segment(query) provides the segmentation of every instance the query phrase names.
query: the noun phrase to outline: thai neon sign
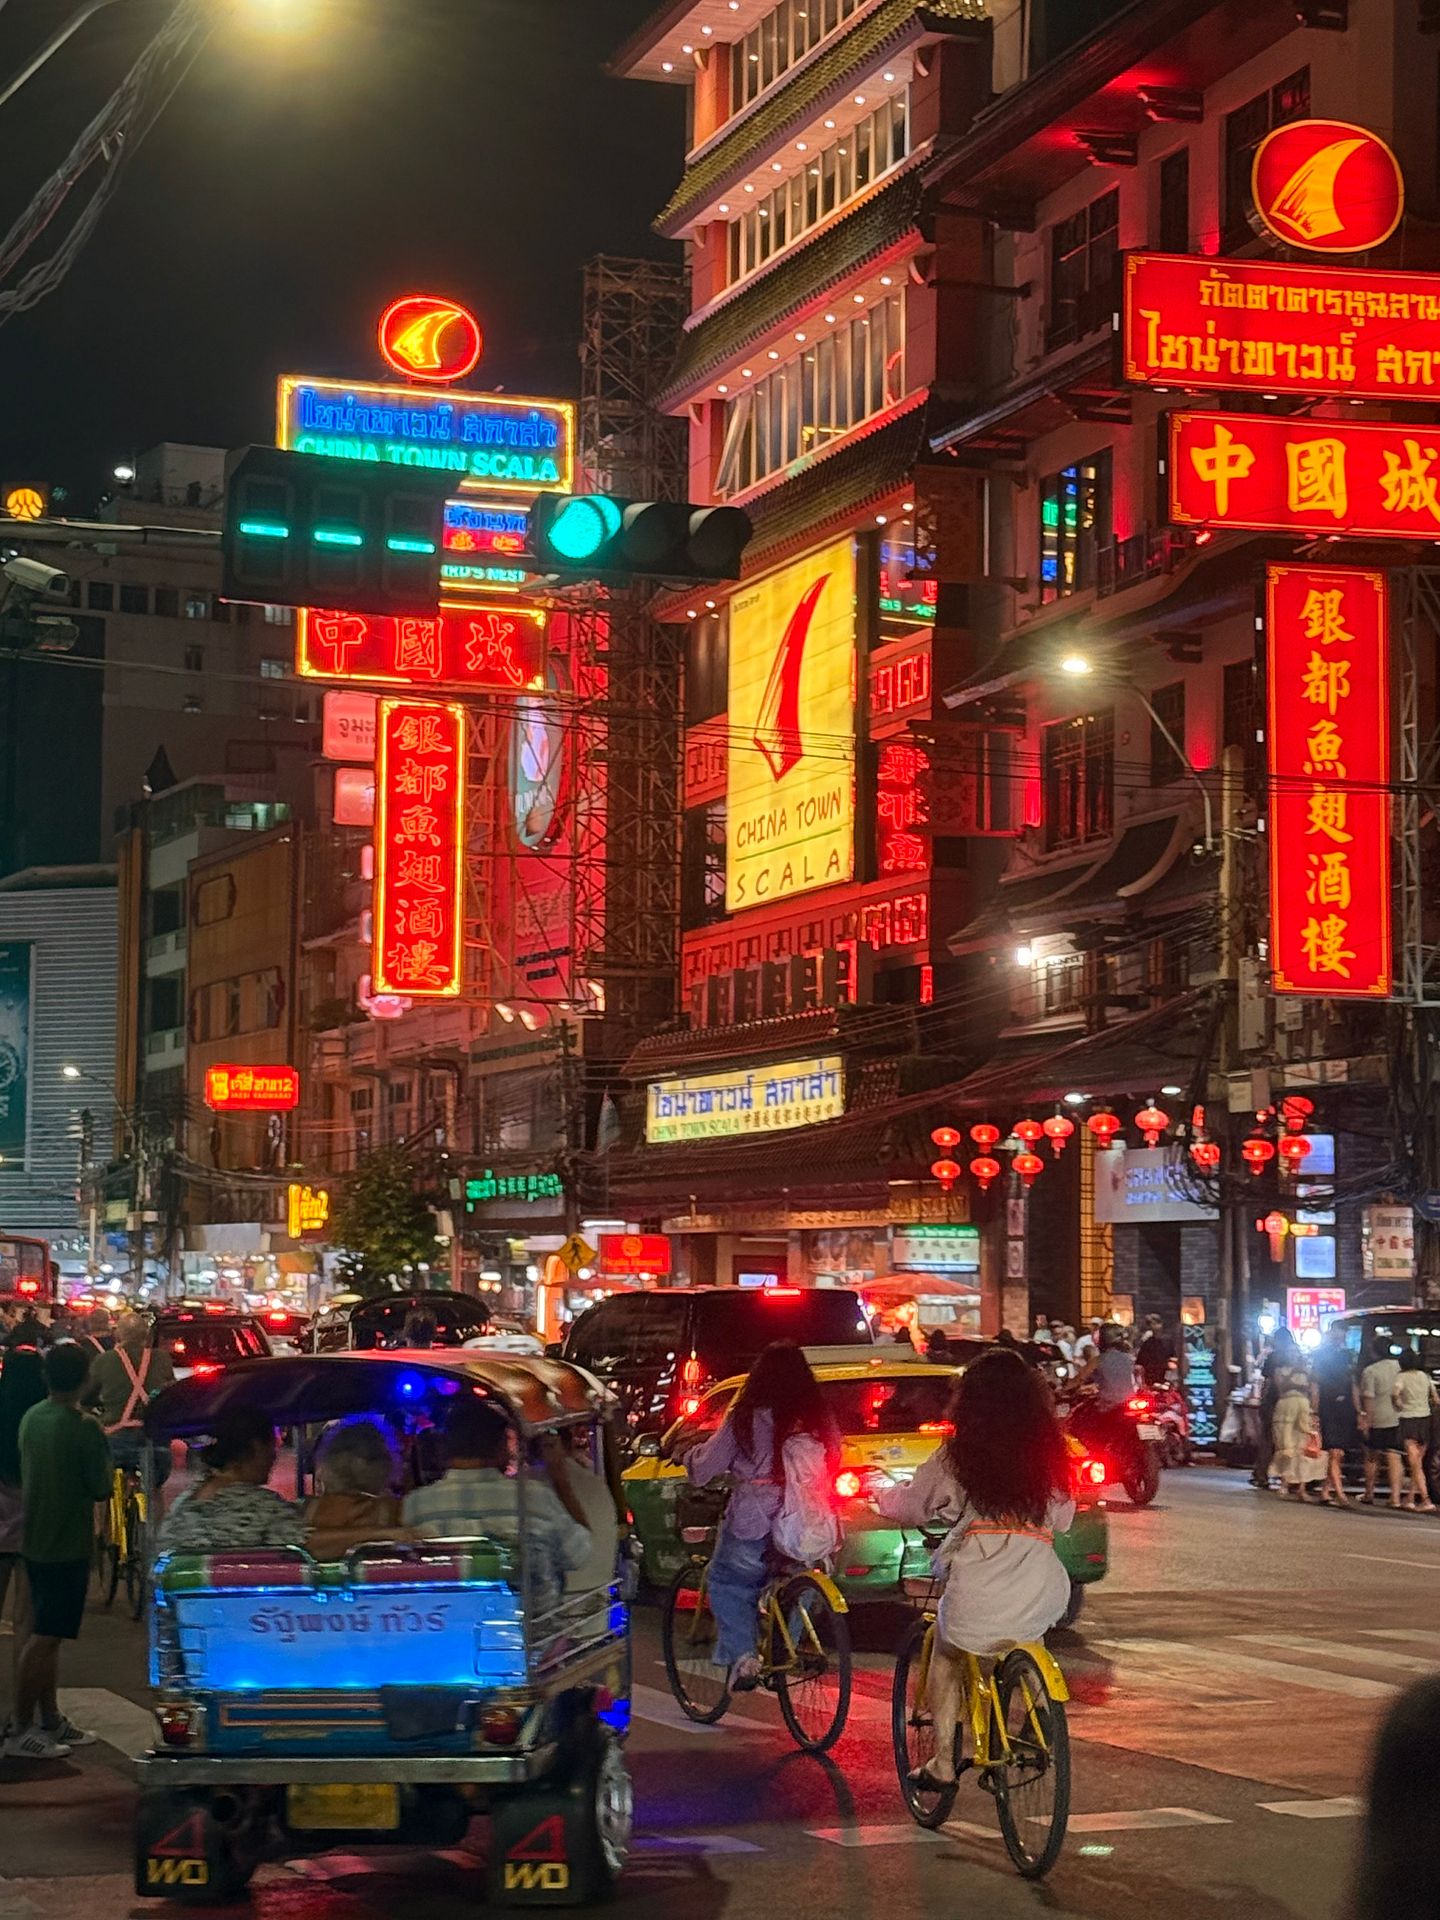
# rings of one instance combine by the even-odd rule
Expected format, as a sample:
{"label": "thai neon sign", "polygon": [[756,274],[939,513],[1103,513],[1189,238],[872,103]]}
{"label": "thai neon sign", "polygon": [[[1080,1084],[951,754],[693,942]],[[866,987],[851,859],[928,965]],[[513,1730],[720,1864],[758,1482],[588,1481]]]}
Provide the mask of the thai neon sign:
{"label": "thai neon sign", "polygon": [[454,382],[470,373],[481,358],[483,333],[473,314],[457,303],[425,295],[410,295],[392,302],[382,315],[378,331],[379,350],[388,364],[403,377],[438,383]]}
{"label": "thai neon sign", "polygon": [[456,500],[446,502],[443,527],[442,591],[459,592],[519,589],[530,575],[526,560],[529,514],[523,507],[486,502]]}
{"label": "thai neon sign", "polygon": [[398,685],[454,685],[473,690],[515,692],[535,683],[543,673],[547,616],[542,610],[511,605],[496,607],[442,608],[438,617],[366,615],[314,609],[297,609],[297,674],[330,680],[387,682]]}
{"label": "thai neon sign", "polygon": [[1316,394],[1388,400],[1440,395],[1440,286],[1432,276],[1258,260],[1229,260],[1139,252],[1126,256],[1123,301],[1125,379],[1150,386]]}
{"label": "thai neon sign", "polygon": [[376,809],[373,980],[375,993],[421,997],[457,997],[462,987],[465,753],[464,709],[456,704],[404,698],[381,698],[377,715]]}
{"label": "thai neon sign", "polygon": [[331,1198],[328,1189],[311,1187],[301,1183],[290,1183],[287,1189],[287,1229],[290,1238],[298,1240],[303,1237],[322,1233],[328,1225],[331,1208]]}
{"label": "thai neon sign", "polygon": [[1387,576],[1381,571],[1276,565],[1267,568],[1269,819],[1271,958],[1274,992],[1319,997],[1388,997],[1393,983],[1390,858],[1389,615]]}
{"label": "thai neon sign", "polygon": [[1428,426],[1371,424],[1201,412],[1170,413],[1170,517],[1179,524],[1314,534],[1358,534],[1434,540],[1440,537],[1440,431]]}
{"label": "thai neon sign", "polygon": [[285,375],[278,384],[277,444],[285,449],[349,459],[383,462],[454,474],[459,491],[522,494],[546,490],[569,491],[573,473],[574,413],[568,402],[363,383]]}
{"label": "thai neon sign", "polygon": [[1393,233],[1404,211],[1403,175],[1393,150],[1368,129],[1338,120],[1309,119],[1289,122],[1273,129],[1258,145],[1252,165],[1252,193],[1257,219],[1266,230],[1285,244],[1327,254],[1348,254],[1377,247]]}
{"label": "thai neon sign", "polygon": [[203,1098],[207,1107],[216,1112],[267,1113],[289,1111],[298,1107],[300,1095],[300,1076],[298,1070],[290,1066],[216,1064],[206,1068]]}

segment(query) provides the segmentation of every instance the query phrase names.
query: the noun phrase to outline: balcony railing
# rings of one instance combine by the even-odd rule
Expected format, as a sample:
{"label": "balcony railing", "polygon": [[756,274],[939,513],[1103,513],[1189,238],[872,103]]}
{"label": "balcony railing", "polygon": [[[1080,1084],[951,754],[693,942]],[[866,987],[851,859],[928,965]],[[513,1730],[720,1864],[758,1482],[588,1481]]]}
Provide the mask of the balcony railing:
{"label": "balcony railing", "polygon": [[1136,584],[1171,572],[1194,547],[1195,541],[1189,533],[1147,526],[1129,537],[1099,546],[1096,551],[1095,584],[1098,599],[1107,597]]}

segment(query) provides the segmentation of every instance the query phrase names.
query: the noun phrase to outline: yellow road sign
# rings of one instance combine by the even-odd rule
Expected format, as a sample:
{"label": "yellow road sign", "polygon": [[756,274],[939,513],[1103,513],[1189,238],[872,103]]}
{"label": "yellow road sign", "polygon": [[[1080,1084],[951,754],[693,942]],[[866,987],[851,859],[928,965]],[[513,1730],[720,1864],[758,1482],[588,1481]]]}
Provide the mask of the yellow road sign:
{"label": "yellow road sign", "polygon": [[571,1273],[578,1273],[582,1268],[593,1267],[598,1257],[597,1250],[578,1234],[572,1234],[558,1250],[556,1256]]}

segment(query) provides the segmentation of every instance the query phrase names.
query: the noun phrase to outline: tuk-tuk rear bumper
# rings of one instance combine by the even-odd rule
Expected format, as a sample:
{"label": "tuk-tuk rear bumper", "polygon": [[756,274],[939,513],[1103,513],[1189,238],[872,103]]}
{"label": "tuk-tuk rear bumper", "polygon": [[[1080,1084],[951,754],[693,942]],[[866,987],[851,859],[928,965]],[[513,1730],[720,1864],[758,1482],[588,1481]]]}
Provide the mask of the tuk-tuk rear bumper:
{"label": "tuk-tuk rear bumper", "polygon": [[344,1783],[516,1785],[529,1783],[545,1775],[554,1763],[556,1748],[549,1745],[534,1750],[501,1754],[443,1756],[405,1755],[360,1758],[256,1756],[146,1754],[136,1760],[140,1788],[150,1790]]}

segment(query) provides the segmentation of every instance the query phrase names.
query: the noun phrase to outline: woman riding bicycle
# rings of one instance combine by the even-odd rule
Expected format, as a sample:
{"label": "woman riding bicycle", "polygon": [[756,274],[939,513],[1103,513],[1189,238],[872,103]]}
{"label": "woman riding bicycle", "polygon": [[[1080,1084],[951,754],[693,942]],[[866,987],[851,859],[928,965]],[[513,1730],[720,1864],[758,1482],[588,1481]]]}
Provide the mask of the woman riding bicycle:
{"label": "woman riding bicycle", "polygon": [[1037,1639],[1062,1618],[1069,1601],[1069,1579],[1053,1548],[1053,1535],[1070,1527],[1075,1513],[1066,1447],[1043,1381],[1014,1351],[998,1350],[977,1359],[956,1382],[950,1410],[954,1431],[917,1470],[911,1483],[883,1490],[875,1499],[880,1514],[905,1526],[947,1525],[950,1529],[935,1555],[935,1573],[945,1581],[937,1617],[936,1649],[928,1686],[935,1733],[935,1756],[911,1777],[913,1786],[935,1789],[953,1783],[957,1722],[963,1690],[958,1655],[994,1656],[1021,1642]]}
{"label": "woman riding bicycle", "polygon": [[[759,1598],[775,1570],[771,1562],[774,1529],[786,1496],[787,1473],[807,1472],[826,1501],[840,1455],[840,1435],[804,1354],[793,1342],[775,1342],[760,1354],[717,1434],[692,1451],[684,1462],[691,1481],[703,1486],[725,1474],[734,1484],[709,1569],[709,1597],[718,1630],[713,1662],[728,1669],[730,1691],[753,1690],[761,1674],[756,1644]],[[808,1438],[814,1445],[786,1453],[787,1443]]]}

